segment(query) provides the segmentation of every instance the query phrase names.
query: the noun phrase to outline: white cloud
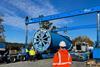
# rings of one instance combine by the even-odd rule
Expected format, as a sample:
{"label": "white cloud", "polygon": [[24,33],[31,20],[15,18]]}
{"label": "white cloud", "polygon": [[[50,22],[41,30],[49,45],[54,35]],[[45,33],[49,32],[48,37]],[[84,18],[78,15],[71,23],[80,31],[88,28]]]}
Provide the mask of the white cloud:
{"label": "white cloud", "polygon": [[[49,0],[32,0],[34,1],[30,0],[5,0],[7,4],[8,3],[11,4],[18,8],[19,12],[21,10],[28,14],[28,16],[35,18],[42,14],[46,16],[47,15],[51,15],[59,13],[61,13],[55,8],[54,7],[50,2]],[[14,10],[12,11],[8,9],[4,8],[3,8],[7,13],[6,12],[4,18],[5,22],[4,23],[9,25],[14,26],[18,28],[25,29],[25,17],[17,16],[17,13],[15,14]],[[71,22],[73,21],[69,20],[59,19],[61,20],[56,20],[52,22],[57,22],[52,25],[58,25],[56,26],[61,27],[65,24],[67,24],[67,22]],[[38,29],[39,27],[39,25],[37,24],[31,24],[33,25],[29,25],[29,30]],[[10,14],[14,15],[12,16],[8,15]],[[12,8],[11,6],[10,8]]]}
{"label": "white cloud", "polygon": [[0,11],[1,9],[0,13],[2,13],[1,17],[2,16],[8,16],[13,15],[11,16],[16,16],[16,14],[12,11],[8,10],[10,9],[5,8],[2,6],[0,6]]}
{"label": "white cloud", "polygon": [[25,22],[23,18],[11,16],[5,16],[4,19],[4,24],[5,24],[17,27],[23,29],[25,28]]}
{"label": "white cloud", "polygon": [[[58,11],[54,7],[54,6],[49,2],[49,0],[37,0],[37,1],[36,0],[30,1],[30,0],[20,0],[20,1],[19,0],[9,0],[9,3],[14,5],[14,6],[18,7],[20,10],[22,10],[29,14],[29,16],[36,17],[39,16],[39,15],[44,14],[45,15],[55,14],[55,13],[58,13]],[[37,4],[36,2],[38,2]],[[35,1],[36,1],[36,2]],[[40,4],[39,4],[40,3]]]}
{"label": "white cloud", "polygon": [[[50,2],[46,0],[43,1],[41,0],[36,1],[41,4],[37,4],[33,1],[27,0],[5,0],[7,4],[8,3],[11,4],[18,8],[20,12],[20,10],[21,10],[25,12],[31,17],[37,17],[42,14],[44,15],[48,15],[58,13],[57,11]],[[23,17],[17,16],[17,13],[15,14],[14,10],[12,11],[8,9],[4,8],[2,8],[3,10],[7,12],[8,13],[3,13],[5,14],[4,19],[5,22],[4,23],[9,25],[17,27],[23,29],[25,29],[25,20],[24,22],[25,18],[26,17],[21,18]],[[30,25],[29,28],[31,31],[33,28],[33,26],[36,30],[38,28],[38,24],[32,24],[34,25]],[[10,16],[11,13],[13,16]],[[13,6],[9,7],[12,8],[12,7]],[[2,4],[1,6],[3,7]]]}
{"label": "white cloud", "polygon": [[57,28],[67,27],[69,23],[72,23],[74,21],[71,19],[57,19],[59,20],[55,20],[51,21],[54,22],[53,25],[59,27]]}
{"label": "white cloud", "polygon": [[[8,17],[4,17],[4,22],[2,23],[9,25],[19,28],[25,30],[25,18],[17,17],[10,16]],[[35,24],[29,25],[28,28],[30,31],[33,30],[37,30],[39,25],[37,23]]]}

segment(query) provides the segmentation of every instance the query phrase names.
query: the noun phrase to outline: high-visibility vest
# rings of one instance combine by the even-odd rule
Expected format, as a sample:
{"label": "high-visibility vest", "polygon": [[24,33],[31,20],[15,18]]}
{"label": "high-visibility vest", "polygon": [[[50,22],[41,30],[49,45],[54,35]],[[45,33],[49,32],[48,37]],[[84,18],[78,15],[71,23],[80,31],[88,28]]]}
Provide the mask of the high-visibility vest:
{"label": "high-visibility vest", "polygon": [[53,65],[52,63],[53,67],[71,67],[72,62],[72,58],[66,49],[61,49],[56,53],[55,54],[53,60]]}
{"label": "high-visibility vest", "polygon": [[29,52],[30,57],[31,56],[34,56],[36,54],[34,49],[31,49]]}

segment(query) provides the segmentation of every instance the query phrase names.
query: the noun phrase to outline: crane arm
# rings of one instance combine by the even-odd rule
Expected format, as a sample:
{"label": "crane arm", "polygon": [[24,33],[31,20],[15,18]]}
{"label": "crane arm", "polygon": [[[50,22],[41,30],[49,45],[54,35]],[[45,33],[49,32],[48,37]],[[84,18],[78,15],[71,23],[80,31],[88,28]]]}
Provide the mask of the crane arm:
{"label": "crane arm", "polygon": [[53,15],[46,16],[37,18],[34,18],[28,19],[29,20],[25,23],[28,24],[36,23],[40,22],[53,20],[58,19],[71,17],[76,16],[87,14],[98,12],[100,12],[100,6],[96,6],[98,7],[94,7],[89,9],[79,10],[68,13],[67,12]]}
{"label": "crane arm", "polygon": [[92,24],[90,25],[86,25],[76,26],[70,27],[58,28],[56,30],[52,30],[55,32],[60,31],[68,31],[66,30],[70,31],[68,30],[74,30],[85,29],[96,28],[96,24]]}

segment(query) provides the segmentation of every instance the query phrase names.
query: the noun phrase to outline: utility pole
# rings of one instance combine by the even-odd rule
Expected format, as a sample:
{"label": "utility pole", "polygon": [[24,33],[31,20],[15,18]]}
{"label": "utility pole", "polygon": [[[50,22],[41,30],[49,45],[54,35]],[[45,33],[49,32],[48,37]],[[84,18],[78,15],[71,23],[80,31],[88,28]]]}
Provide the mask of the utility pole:
{"label": "utility pole", "polygon": [[[25,30],[25,47],[29,46],[28,45],[28,24],[25,24],[26,29]],[[25,22],[28,22],[28,15],[25,20]]]}
{"label": "utility pole", "polygon": [[100,47],[100,12],[97,12],[97,47]]}

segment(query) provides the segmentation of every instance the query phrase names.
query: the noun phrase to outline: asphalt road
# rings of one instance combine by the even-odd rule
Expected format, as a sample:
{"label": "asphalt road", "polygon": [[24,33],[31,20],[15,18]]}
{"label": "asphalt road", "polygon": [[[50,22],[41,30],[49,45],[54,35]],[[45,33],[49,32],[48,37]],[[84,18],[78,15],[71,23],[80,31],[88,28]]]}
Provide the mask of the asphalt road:
{"label": "asphalt road", "polygon": [[[52,60],[51,59],[47,59],[45,60],[40,60],[33,62],[35,61],[30,62],[30,61],[19,62],[6,64],[0,64],[0,67],[52,67]],[[90,67],[85,65],[87,64],[84,62],[78,62],[74,61],[71,67]],[[94,66],[93,65],[93,67],[94,67]]]}

